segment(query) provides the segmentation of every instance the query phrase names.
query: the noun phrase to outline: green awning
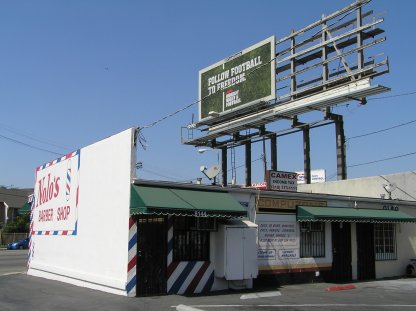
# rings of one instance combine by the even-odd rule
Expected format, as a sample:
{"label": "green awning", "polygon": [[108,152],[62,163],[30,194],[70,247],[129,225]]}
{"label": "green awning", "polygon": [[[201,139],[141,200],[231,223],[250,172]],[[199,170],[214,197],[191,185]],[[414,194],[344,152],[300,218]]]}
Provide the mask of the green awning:
{"label": "green awning", "polygon": [[297,221],[314,221],[337,222],[357,222],[380,223],[389,223],[412,222],[416,222],[416,218],[400,211],[368,209],[344,208],[318,207],[308,206],[299,206],[297,209]]}
{"label": "green awning", "polygon": [[27,214],[31,212],[31,203],[27,202],[18,210],[19,214],[24,215],[22,214]]}
{"label": "green awning", "polygon": [[132,185],[131,193],[130,214],[149,214],[172,215],[204,216],[219,217],[245,217],[247,214],[246,210],[227,192],[207,191],[188,189],[182,189],[155,187]]}

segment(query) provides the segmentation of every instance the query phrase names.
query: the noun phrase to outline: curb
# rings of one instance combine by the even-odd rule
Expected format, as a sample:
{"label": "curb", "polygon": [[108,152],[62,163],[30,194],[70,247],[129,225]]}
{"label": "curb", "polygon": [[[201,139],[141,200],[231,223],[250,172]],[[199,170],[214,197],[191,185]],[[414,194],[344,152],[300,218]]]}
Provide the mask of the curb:
{"label": "curb", "polygon": [[348,285],[340,286],[336,286],[330,287],[325,289],[325,291],[329,292],[345,290],[356,289],[356,286],[352,284]]}

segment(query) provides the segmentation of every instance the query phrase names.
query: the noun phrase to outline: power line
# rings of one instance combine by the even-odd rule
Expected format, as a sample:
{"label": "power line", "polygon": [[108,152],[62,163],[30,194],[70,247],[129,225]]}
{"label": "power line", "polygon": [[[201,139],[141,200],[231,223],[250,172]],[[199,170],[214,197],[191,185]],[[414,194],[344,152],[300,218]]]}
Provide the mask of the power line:
{"label": "power line", "polygon": [[404,154],[387,158],[378,160],[376,160],[368,162],[346,166],[350,168],[355,167],[362,166],[375,163],[386,161],[390,160],[404,157],[416,154],[416,152],[412,152],[410,153]]}
{"label": "power line", "polygon": [[388,96],[378,97],[369,98],[368,100],[376,100],[390,98],[405,96],[413,95],[416,94],[416,91],[411,92],[405,93],[393,95]]}
{"label": "power line", "polygon": [[151,174],[154,175],[161,177],[166,178],[169,180],[179,181],[179,179],[168,176],[155,172],[154,171],[143,168],[139,169],[143,171]]}
{"label": "power line", "polygon": [[2,138],[18,144],[34,149],[41,151],[42,151],[56,155],[61,156],[63,156],[63,154],[59,153],[57,153],[53,151],[38,147],[31,145],[15,139],[5,136],[0,134],[0,138]]}
{"label": "power line", "polygon": [[387,131],[393,129],[410,124],[416,122],[416,120],[414,120],[407,122],[403,123],[387,128],[372,132],[370,132],[365,134],[354,136],[346,139],[349,140],[359,138],[371,135],[376,134]]}
{"label": "power line", "polygon": [[72,149],[62,146],[58,145],[55,143],[51,141],[44,140],[37,138],[28,135],[23,133],[16,130],[11,127],[7,126],[4,124],[0,124],[0,128],[2,128],[7,131],[29,139],[44,144],[69,151]]}

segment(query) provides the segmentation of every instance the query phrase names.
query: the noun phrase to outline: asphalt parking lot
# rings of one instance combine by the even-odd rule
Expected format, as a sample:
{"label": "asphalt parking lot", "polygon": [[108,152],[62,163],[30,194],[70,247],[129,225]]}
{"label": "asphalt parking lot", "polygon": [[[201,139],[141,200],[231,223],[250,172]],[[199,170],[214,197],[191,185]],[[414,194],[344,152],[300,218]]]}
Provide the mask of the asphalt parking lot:
{"label": "asphalt parking lot", "polygon": [[19,310],[144,310],[180,310],[184,311],[211,310],[221,311],[226,310],[416,310],[416,279],[410,278],[343,284],[314,283],[310,284],[288,285],[277,288],[258,288],[254,290],[221,292],[208,295],[184,296],[162,296],[129,298],[105,293],[50,280],[25,275],[25,265],[26,251],[10,251],[0,250],[0,310],[10,311]]}

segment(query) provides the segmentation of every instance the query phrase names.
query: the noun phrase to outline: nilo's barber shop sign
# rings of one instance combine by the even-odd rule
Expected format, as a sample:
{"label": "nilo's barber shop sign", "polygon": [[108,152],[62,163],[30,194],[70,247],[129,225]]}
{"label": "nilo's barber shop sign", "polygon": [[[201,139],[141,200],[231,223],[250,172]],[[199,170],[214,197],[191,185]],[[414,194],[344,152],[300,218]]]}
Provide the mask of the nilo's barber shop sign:
{"label": "nilo's barber shop sign", "polygon": [[77,209],[78,205],[79,183],[80,157],[80,152],[79,150],[55,160],[37,168],[36,175],[36,182],[34,192],[34,199],[32,207],[32,217],[31,230],[33,235],[77,235],[77,223],[78,217]]}

